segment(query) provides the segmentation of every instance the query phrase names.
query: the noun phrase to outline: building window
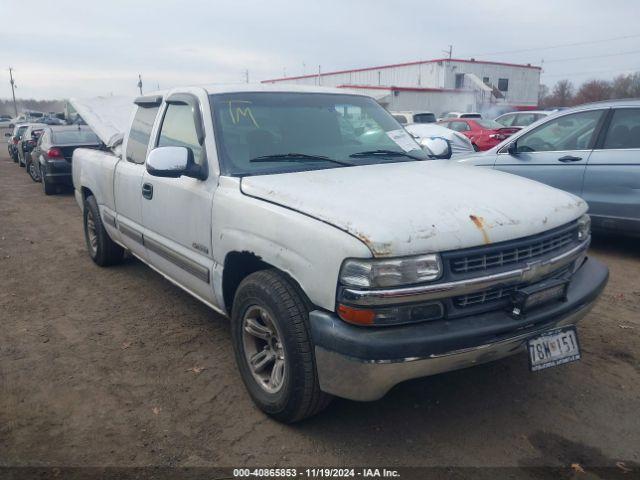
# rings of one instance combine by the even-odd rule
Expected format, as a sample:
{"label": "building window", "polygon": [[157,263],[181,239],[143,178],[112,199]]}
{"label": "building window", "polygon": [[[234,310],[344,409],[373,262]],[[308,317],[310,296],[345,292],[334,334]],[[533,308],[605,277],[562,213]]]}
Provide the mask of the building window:
{"label": "building window", "polygon": [[498,90],[502,91],[503,92],[507,92],[508,90],[508,83],[509,83],[508,79],[502,78],[501,77],[498,81]]}
{"label": "building window", "polygon": [[489,77],[483,77],[483,83],[486,85],[490,85],[490,81]]}
{"label": "building window", "polygon": [[455,77],[455,88],[458,89],[462,89],[464,85],[464,73],[460,73],[462,74],[456,74]]}

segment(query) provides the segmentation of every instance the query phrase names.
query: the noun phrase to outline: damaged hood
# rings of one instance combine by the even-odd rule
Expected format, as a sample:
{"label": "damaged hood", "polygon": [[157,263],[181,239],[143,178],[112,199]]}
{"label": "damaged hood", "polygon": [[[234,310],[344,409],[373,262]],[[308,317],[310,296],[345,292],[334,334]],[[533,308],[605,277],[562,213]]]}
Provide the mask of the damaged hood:
{"label": "damaged hood", "polygon": [[371,165],[271,175],[243,177],[240,188],[244,194],[295,210],[337,227],[360,239],[369,247],[374,256],[398,256],[451,250],[499,242],[536,234],[573,221],[587,211],[587,205],[583,200],[569,193],[520,177],[488,169],[461,165],[451,161],[424,161]]}

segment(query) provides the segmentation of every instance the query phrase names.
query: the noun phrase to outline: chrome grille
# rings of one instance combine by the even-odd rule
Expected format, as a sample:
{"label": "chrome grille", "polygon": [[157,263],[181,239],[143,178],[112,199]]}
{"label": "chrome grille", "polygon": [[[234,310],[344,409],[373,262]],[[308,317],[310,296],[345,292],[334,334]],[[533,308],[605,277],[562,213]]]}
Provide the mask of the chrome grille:
{"label": "chrome grille", "polygon": [[576,239],[575,229],[571,229],[543,239],[534,240],[530,243],[516,246],[507,246],[504,250],[492,251],[489,253],[475,253],[468,255],[452,258],[450,265],[452,272],[461,274],[488,270],[522,262],[534,258],[542,256],[560,250],[569,245]]}
{"label": "chrome grille", "polygon": [[[530,284],[524,283],[524,284],[493,288],[482,291],[456,297],[453,298],[453,303],[456,308],[464,308],[488,304],[493,302],[497,303],[507,299],[512,293],[520,288],[524,288]],[[568,273],[571,269],[571,267],[565,267],[547,276],[539,281],[554,277],[559,277]]]}
{"label": "chrome grille", "polygon": [[508,287],[491,289],[471,294],[461,296],[453,298],[454,304],[457,308],[463,308],[473,306],[486,304],[490,302],[499,301],[505,298],[508,298],[510,294],[516,290],[517,286],[512,286]]}

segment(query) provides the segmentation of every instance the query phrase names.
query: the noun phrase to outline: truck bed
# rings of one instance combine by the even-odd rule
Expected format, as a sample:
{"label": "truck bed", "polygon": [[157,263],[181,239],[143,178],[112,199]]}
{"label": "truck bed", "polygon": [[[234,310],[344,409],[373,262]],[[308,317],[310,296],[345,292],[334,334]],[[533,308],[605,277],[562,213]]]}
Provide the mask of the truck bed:
{"label": "truck bed", "polygon": [[113,191],[115,169],[120,157],[112,153],[93,149],[83,148],[78,148],[73,152],[72,163],[72,172],[74,188],[76,189],[76,198],[82,209],[83,195],[79,188],[87,189],[91,191],[99,202],[99,206],[105,206],[115,211],[114,189]]}

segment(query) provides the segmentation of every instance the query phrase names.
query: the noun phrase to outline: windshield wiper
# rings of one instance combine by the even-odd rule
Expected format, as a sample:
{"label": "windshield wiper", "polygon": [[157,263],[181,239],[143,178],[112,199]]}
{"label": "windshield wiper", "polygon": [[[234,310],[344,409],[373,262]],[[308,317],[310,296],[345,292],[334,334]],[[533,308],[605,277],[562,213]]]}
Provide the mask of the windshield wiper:
{"label": "windshield wiper", "polygon": [[359,152],[348,155],[353,158],[372,156],[377,156],[398,157],[400,156],[409,158],[415,160],[423,160],[423,159],[407,153],[406,152],[390,150],[386,150],[378,149],[380,150],[375,150]]}
{"label": "windshield wiper", "polygon": [[319,155],[312,155],[292,152],[290,153],[259,156],[249,160],[251,162],[296,162],[300,161],[305,162],[318,162],[323,161],[330,162],[344,166],[353,166],[352,163],[342,161]]}

